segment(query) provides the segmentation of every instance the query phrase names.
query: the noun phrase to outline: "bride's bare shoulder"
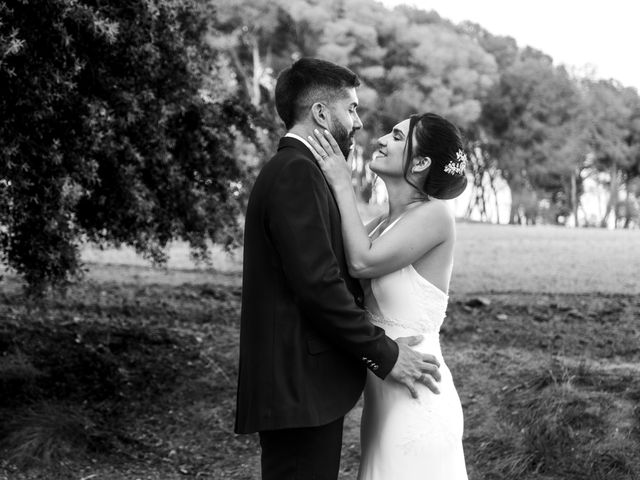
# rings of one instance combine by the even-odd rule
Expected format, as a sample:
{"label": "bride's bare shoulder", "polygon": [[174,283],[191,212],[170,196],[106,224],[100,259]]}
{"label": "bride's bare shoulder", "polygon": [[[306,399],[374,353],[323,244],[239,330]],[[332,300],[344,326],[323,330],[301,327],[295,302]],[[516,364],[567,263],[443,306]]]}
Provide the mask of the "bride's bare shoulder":
{"label": "bride's bare shoulder", "polygon": [[413,209],[411,217],[413,217],[414,222],[428,225],[434,222],[445,224],[453,224],[455,219],[454,212],[451,205],[442,200],[434,199],[422,203]]}
{"label": "bride's bare shoulder", "polygon": [[455,215],[451,205],[441,200],[436,200],[427,201],[415,207],[407,214],[405,220],[405,228],[415,233],[421,232],[430,237],[434,232],[438,232],[438,236],[443,240],[450,238],[455,237]]}

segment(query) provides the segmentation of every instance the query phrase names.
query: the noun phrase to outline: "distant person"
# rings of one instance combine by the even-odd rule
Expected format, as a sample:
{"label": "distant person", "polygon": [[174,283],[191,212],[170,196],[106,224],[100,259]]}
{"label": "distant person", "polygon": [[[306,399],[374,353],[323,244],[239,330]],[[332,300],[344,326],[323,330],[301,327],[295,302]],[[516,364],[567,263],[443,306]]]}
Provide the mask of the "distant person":
{"label": "distant person", "polygon": [[417,386],[417,399],[408,396],[405,389],[396,383],[369,374],[366,385],[361,427],[361,461],[358,480],[466,480],[467,476],[462,444],[463,412],[450,372],[442,357],[439,341],[439,331],[445,317],[453,260],[455,237],[455,218],[449,206],[443,201],[458,196],[466,187],[466,158],[458,128],[435,113],[413,116],[397,124],[390,133],[380,138],[370,168],[385,182],[389,199],[389,213],[365,226],[361,222],[353,189],[349,164],[345,161],[344,150],[328,130],[319,130],[307,138],[314,148],[316,158],[334,192],[340,211],[347,264],[351,275],[362,280],[365,288],[365,306],[374,316],[374,323],[392,337],[422,335],[424,340],[412,348],[437,355],[442,377],[438,396],[422,386]]}
{"label": "distant person", "polygon": [[355,133],[362,125],[357,110],[359,78],[348,69],[323,60],[302,58],[278,76],[275,95],[277,109],[288,131],[280,141],[277,154],[265,164],[253,187],[246,212],[240,345],[240,358],[235,431],[239,433],[260,432],[262,478],[266,480],[336,480],[339,468],[344,415],[355,405],[363,390],[368,369],[380,379],[404,389],[405,396],[417,395],[419,381],[436,392],[440,375],[436,356],[411,349],[421,338],[390,339],[363,308],[364,295],[360,283],[349,274],[345,257],[338,207],[307,140],[316,128],[330,131],[341,152],[347,156]]}

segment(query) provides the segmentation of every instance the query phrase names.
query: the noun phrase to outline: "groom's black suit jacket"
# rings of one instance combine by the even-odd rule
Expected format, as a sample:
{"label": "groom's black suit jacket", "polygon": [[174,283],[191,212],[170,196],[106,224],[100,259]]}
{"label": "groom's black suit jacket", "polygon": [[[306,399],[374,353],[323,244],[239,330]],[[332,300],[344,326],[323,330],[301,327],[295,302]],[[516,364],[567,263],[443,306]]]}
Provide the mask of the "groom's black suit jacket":
{"label": "groom's black suit jacket", "polygon": [[339,211],[322,173],[308,148],[296,138],[284,137],[280,142],[277,154],[264,166],[253,187],[247,209],[245,227],[239,375],[235,432],[242,433],[288,428],[324,425],[346,414],[356,403],[364,386],[367,366],[382,379],[390,372],[398,356],[397,344],[384,335],[384,331],[368,321],[362,308],[363,296],[359,282],[349,275],[344,254]]}

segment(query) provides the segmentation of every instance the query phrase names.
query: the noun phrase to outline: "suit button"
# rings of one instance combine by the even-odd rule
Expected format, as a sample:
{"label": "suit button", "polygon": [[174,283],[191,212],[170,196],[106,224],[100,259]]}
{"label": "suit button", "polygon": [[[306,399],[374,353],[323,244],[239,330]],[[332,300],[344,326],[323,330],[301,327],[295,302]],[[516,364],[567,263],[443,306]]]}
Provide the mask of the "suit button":
{"label": "suit button", "polygon": [[364,300],[363,296],[360,296],[360,295],[356,297],[356,303],[361,304],[362,304]]}

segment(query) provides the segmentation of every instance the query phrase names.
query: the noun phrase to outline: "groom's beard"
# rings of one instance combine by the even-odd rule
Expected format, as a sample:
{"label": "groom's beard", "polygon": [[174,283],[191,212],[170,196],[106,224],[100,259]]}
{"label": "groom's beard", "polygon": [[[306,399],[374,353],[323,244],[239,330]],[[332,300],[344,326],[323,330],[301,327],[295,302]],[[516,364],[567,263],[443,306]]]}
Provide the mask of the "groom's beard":
{"label": "groom's beard", "polygon": [[350,132],[341,124],[338,122],[332,122],[330,132],[334,138],[346,160],[350,154],[350,150],[353,143],[356,130],[354,129]]}

